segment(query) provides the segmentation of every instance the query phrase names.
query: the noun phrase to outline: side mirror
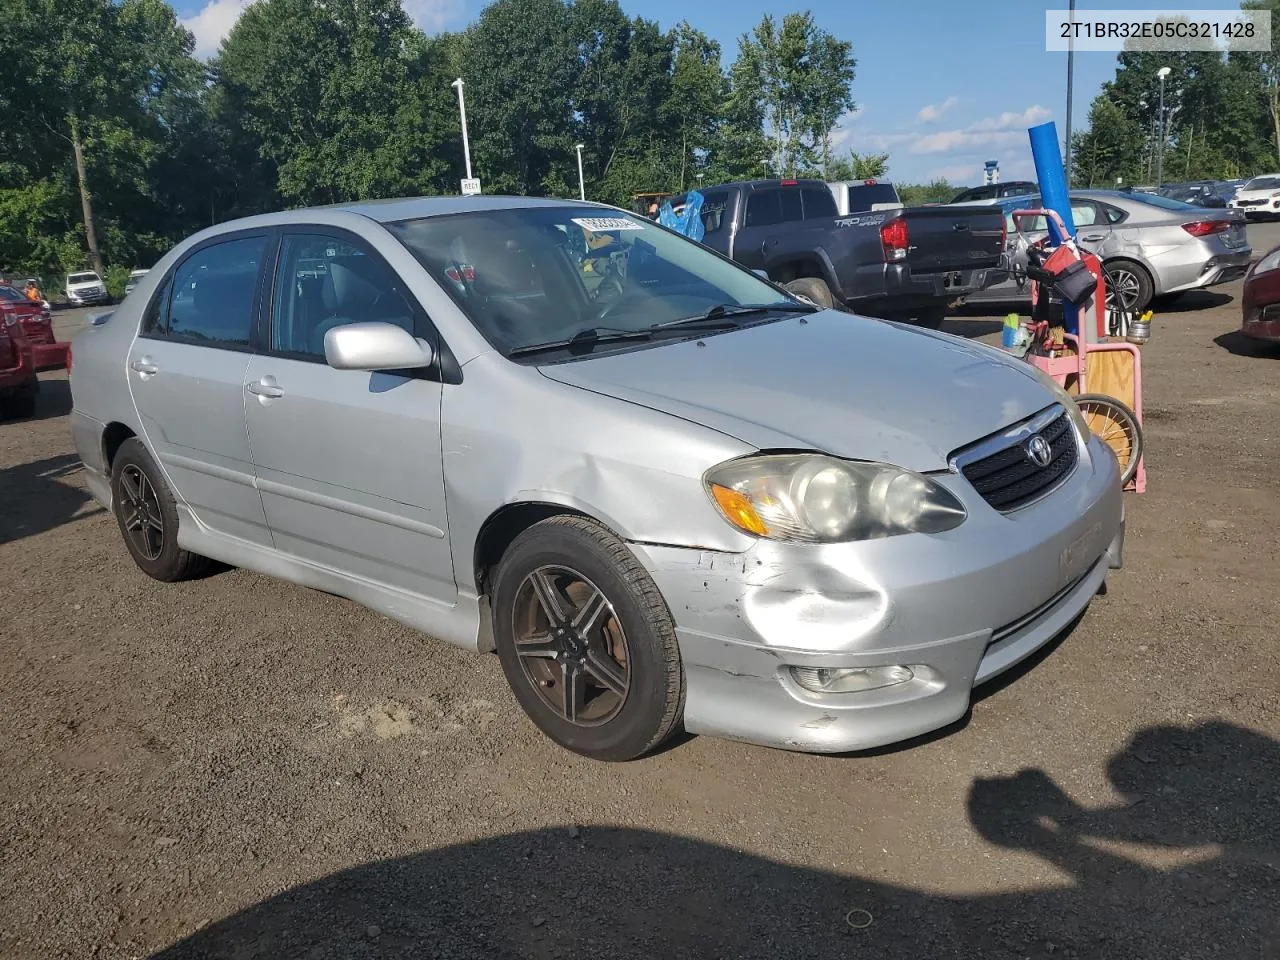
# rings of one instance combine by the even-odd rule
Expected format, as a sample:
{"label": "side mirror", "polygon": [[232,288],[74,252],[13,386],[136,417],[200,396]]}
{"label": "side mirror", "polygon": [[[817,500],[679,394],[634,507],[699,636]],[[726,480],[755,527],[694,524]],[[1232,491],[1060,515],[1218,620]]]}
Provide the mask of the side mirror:
{"label": "side mirror", "polygon": [[335,327],[326,332],[324,341],[326,362],[331,367],[342,370],[385,371],[428,367],[435,361],[432,347],[398,326],[384,322],[360,322]]}
{"label": "side mirror", "polygon": [[766,270],[758,268],[751,269],[753,273],[762,279],[767,281],[770,279],[768,274]]}

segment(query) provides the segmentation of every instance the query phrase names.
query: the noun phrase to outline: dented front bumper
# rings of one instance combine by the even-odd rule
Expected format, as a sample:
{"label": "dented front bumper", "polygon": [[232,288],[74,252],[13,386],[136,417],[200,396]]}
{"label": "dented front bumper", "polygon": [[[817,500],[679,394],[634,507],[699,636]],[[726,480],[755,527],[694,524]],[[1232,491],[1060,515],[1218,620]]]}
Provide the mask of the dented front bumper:
{"label": "dented front bumper", "polygon": [[[760,540],[742,554],[643,544],[630,545],[662,591],[675,621],[686,673],[686,729],[701,733],[810,752],[844,752],[894,743],[944,726],[965,715],[973,687],[1019,663],[1068,627],[1090,602],[1112,568],[1120,565],[1124,533],[1123,504],[1114,458],[1094,438],[1072,477],[1048,499],[1007,516],[990,509],[958,476],[936,477],[965,503],[970,517],[954,531],[932,536],[909,535],[851,544],[803,545]],[[908,666],[912,679],[862,692],[818,693],[799,684],[790,667],[826,668]]]}

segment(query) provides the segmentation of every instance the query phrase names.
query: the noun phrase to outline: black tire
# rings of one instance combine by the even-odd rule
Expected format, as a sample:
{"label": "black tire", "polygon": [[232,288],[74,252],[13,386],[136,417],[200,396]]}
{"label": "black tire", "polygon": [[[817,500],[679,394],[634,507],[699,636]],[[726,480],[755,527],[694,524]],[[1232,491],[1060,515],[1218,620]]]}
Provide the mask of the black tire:
{"label": "black tire", "polygon": [[[163,582],[175,582],[201,576],[209,572],[213,565],[209,559],[180,548],[177,543],[178,519],[175,499],[162,474],[142,442],[134,437],[121,443],[112,465],[111,483],[113,512],[126,547],[140,569],[150,577]],[[144,546],[134,523],[149,525],[158,519],[160,526],[158,533],[152,527],[150,540],[158,549],[151,550]],[[153,502],[143,494],[138,496],[132,492],[133,482],[140,475],[154,494]],[[139,514],[138,499],[146,500],[149,509]]]}
{"label": "black tire", "polygon": [[1134,261],[1125,259],[1114,259],[1106,263],[1104,277],[1108,291],[1108,303],[1112,302],[1113,291],[1122,292],[1123,308],[1139,317],[1147,308],[1153,299],[1154,287],[1150,275],[1142,265]]}
{"label": "black tire", "polygon": [[824,309],[831,309],[835,307],[834,297],[828,285],[823,280],[816,278],[800,278],[786,283],[784,289]]}
{"label": "black tire", "polygon": [[[685,683],[673,619],[653,580],[621,541],[598,523],[581,517],[562,515],[539,522],[521,533],[505,551],[493,582],[493,629],[498,654],[512,691],[531,720],[552,740],[571,751],[597,760],[618,762],[636,759],[654,750],[676,732],[683,715]],[[584,653],[582,663],[601,652],[590,644],[622,632],[626,691],[614,695],[601,685],[592,706],[612,697],[615,712],[591,723],[569,720],[567,710],[553,708],[555,676],[569,677],[564,661],[574,661],[573,653],[560,649],[538,655],[516,651],[557,644],[549,616],[548,629],[535,632],[546,640],[529,642],[525,616],[534,579],[549,568],[583,578],[571,583],[596,588],[611,607],[600,615],[596,641],[577,639]],[[556,598],[573,602],[567,592],[556,586]],[[550,679],[535,680],[535,670]],[[596,684],[589,672],[585,682]],[[535,609],[545,614],[545,604]]]}
{"label": "black tire", "polygon": [[[1090,423],[1091,430],[1115,451],[1120,462],[1122,487],[1128,484],[1135,474],[1143,452],[1144,439],[1142,430],[1133,411],[1115,398],[1099,394],[1076,395],[1075,402]],[[1093,426],[1100,420],[1106,425],[1105,432],[1099,433]]]}

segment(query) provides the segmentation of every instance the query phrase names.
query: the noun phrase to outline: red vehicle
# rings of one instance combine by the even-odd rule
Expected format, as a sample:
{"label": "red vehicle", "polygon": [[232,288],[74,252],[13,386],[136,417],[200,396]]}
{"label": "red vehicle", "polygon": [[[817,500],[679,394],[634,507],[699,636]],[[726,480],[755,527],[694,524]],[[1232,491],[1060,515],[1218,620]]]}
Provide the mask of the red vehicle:
{"label": "red vehicle", "polygon": [[1241,332],[1245,336],[1263,341],[1280,342],[1280,246],[1271,250],[1254,264],[1245,276],[1242,299],[1243,314]]}
{"label": "red vehicle", "polygon": [[57,342],[52,329],[52,318],[48,306],[42,302],[30,300],[21,289],[6,283],[0,283],[0,314],[7,324],[12,317],[19,323],[26,340],[31,345],[36,371],[65,368],[67,344]]}
{"label": "red vehicle", "polygon": [[0,305],[0,417],[14,416],[25,417],[33,415],[39,387],[32,346],[25,336],[22,325],[14,311],[4,309]]}

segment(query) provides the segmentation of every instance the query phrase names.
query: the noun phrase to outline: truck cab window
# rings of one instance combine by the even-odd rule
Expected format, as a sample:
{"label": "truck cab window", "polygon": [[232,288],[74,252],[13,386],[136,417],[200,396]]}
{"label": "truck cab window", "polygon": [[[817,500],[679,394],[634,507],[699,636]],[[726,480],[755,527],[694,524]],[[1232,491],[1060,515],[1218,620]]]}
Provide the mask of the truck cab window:
{"label": "truck cab window", "polygon": [[749,192],[744,221],[745,227],[768,226],[775,225],[781,221],[782,215],[780,196],[781,191],[776,189]]}

